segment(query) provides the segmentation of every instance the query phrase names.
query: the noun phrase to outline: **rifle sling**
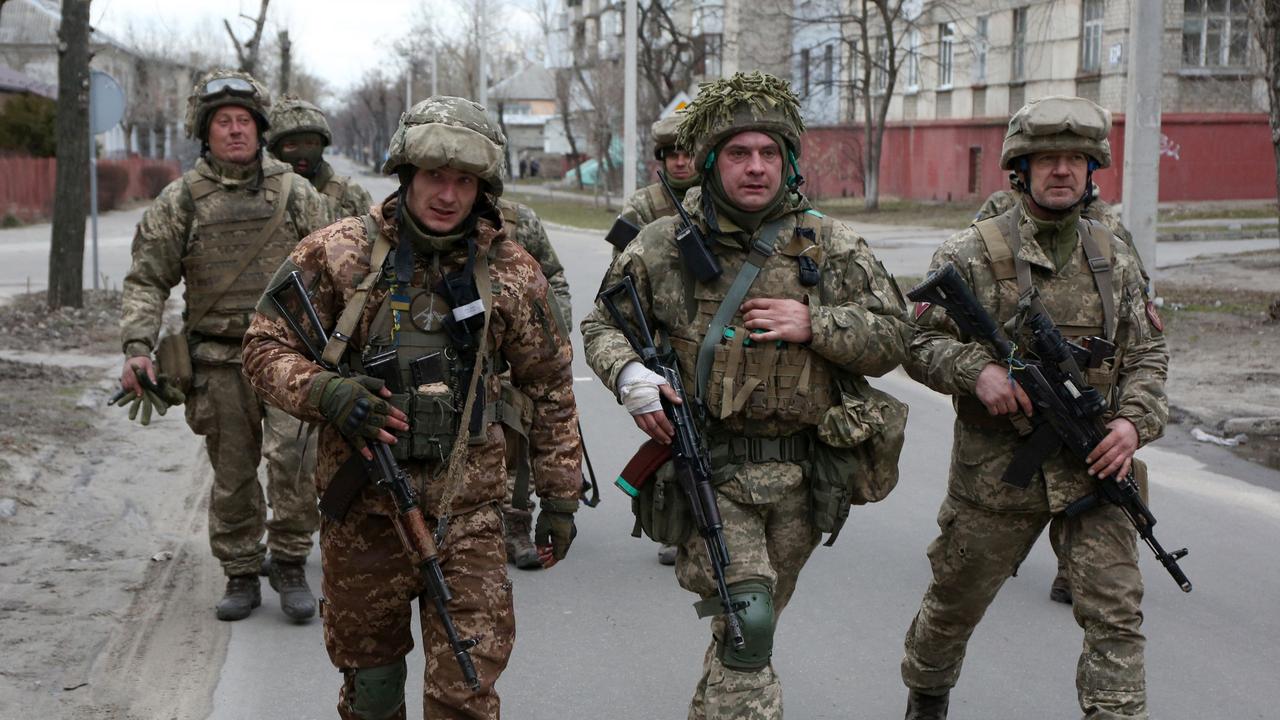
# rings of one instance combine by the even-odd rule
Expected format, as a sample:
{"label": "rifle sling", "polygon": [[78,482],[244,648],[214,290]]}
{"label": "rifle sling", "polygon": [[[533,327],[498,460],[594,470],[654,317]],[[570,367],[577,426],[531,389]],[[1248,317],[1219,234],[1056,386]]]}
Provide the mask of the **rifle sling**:
{"label": "rifle sling", "polygon": [[745,262],[735,278],[726,295],[718,307],[698,352],[695,377],[696,387],[696,399],[700,403],[705,401],[707,384],[716,347],[727,325],[731,321],[763,266],[774,253],[775,238],[789,217],[785,215],[764,226],[755,240]]}
{"label": "rifle sling", "polygon": [[368,483],[370,475],[368,464],[359,453],[353,450],[347,461],[342,464],[331,479],[319,502],[319,509],[326,518],[336,522],[343,522],[351,505]]}
{"label": "rifle sling", "polygon": [[291,192],[294,173],[283,173],[281,188],[274,211],[268,222],[250,244],[251,250],[243,255],[232,272],[227,275],[221,286],[211,295],[209,300],[201,307],[188,314],[185,327],[188,331],[196,327],[199,323],[227,292],[247,267],[260,253],[283,222]]}

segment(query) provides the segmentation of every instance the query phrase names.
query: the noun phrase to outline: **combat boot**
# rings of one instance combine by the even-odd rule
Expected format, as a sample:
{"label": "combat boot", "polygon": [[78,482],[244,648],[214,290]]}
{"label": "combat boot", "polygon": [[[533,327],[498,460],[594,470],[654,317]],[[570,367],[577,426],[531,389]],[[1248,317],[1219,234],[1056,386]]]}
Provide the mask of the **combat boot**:
{"label": "combat boot", "polygon": [[507,560],[518,568],[523,569],[540,569],[542,565],[536,548],[530,537],[531,529],[531,513],[519,511],[504,513],[504,538]]}
{"label": "combat boot", "polygon": [[940,695],[929,695],[916,690],[910,690],[906,712],[905,720],[946,720],[949,701],[949,690]]}
{"label": "combat boot", "polygon": [[286,562],[278,558],[272,558],[269,579],[270,586],[279,594],[282,612],[292,620],[299,622],[307,620],[314,616],[316,611],[316,601],[306,581],[303,563],[297,562]]}
{"label": "combat boot", "polygon": [[216,604],[216,615],[219,620],[226,621],[236,621],[248,617],[252,610],[261,604],[260,582],[257,576],[251,574],[234,576],[228,578],[224,597]]}
{"label": "combat boot", "polygon": [[1052,601],[1069,605],[1073,604],[1073,599],[1069,580],[1061,569],[1053,580],[1049,596]]}

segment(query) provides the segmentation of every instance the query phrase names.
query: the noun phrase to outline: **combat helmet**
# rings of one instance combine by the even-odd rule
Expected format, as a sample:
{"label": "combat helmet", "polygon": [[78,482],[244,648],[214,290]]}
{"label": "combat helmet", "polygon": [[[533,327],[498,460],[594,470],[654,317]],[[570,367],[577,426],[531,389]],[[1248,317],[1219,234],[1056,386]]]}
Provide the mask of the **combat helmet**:
{"label": "combat helmet", "polygon": [[503,147],[506,138],[489,119],[485,107],[464,98],[436,95],[419,102],[401,116],[398,126],[389,144],[388,155],[383,167],[384,174],[395,174],[405,166],[432,169],[446,166],[475,174],[487,184],[492,195],[501,195],[505,162]]}
{"label": "combat helmet", "polygon": [[1017,159],[1038,152],[1080,152],[1092,158],[1090,170],[1110,167],[1111,153],[1108,137],[1111,127],[1111,115],[1109,111],[1084,98],[1068,96],[1050,96],[1027,103],[1011,117],[1001,153],[1001,168],[1005,170],[1025,169],[1015,167]]}
{"label": "combat helmet", "polygon": [[685,147],[677,144],[677,135],[679,127],[684,118],[683,112],[674,114],[661,118],[652,124],[651,132],[654,148],[654,156],[656,160],[662,161],[666,152]]}
{"label": "combat helmet", "polygon": [[270,126],[269,118],[270,96],[265,87],[248,73],[226,69],[209,72],[196,83],[188,97],[185,125],[185,131],[190,138],[203,141],[207,140],[208,123],[213,113],[217,108],[230,105],[244,107],[252,113],[259,125],[259,135],[263,134]]}
{"label": "combat helmet", "polygon": [[724,139],[744,131],[756,131],[775,134],[783,138],[788,146],[792,166],[800,154],[800,136],[804,129],[804,123],[800,115],[799,99],[786,82],[774,76],[756,71],[750,74],[736,73],[731,77],[701,84],[698,95],[686,109],[678,131],[677,146],[693,148],[695,165],[700,171],[709,170],[714,160],[714,151]]}
{"label": "combat helmet", "polygon": [[283,95],[272,104],[270,112],[270,125],[273,130],[271,141],[273,149],[287,135],[299,133],[312,132],[320,135],[325,146],[332,144],[332,133],[322,110],[314,104],[292,95]]}

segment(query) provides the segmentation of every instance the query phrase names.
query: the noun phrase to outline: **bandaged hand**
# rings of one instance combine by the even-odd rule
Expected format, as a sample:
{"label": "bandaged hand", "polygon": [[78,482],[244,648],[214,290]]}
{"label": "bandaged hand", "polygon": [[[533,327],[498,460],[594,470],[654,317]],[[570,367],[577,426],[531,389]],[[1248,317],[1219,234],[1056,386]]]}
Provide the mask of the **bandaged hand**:
{"label": "bandaged hand", "polygon": [[667,384],[664,378],[646,368],[638,361],[631,361],[624,367],[619,376],[618,387],[618,396],[632,417],[662,410],[659,387]]}

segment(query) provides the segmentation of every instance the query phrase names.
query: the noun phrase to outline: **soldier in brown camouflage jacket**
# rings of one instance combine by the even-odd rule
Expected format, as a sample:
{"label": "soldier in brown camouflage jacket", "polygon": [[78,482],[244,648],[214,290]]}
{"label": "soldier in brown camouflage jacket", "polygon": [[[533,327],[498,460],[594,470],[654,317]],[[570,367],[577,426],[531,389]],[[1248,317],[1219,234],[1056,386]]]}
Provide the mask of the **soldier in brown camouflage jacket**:
{"label": "soldier in brown camouflage jacket", "polygon": [[[355,481],[356,492],[341,521],[324,516],[321,531],[325,640],[330,659],[345,677],[337,708],[342,718],[404,718],[405,655],[412,649],[411,616],[425,589],[424,580],[406,554],[392,522],[395,509],[388,495],[369,482],[352,445],[369,439],[387,443],[419,492],[429,526],[443,535],[439,547],[444,577],[455,598],[448,606],[461,637],[479,639],[471,652],[481,684],[477,693],[467,689],[435,613],[421,612],[426,665],[424,717],[498,718],[500,701],[494,687],[508,660],[514,640],[513,602],[505,563],[500,506],[505,494],[505,440],[493,410],[500,399],[499,371],[509,367],[512,385],[532,399],[531,457],[541,508],[534,535],[547,568],[565,556],[572,540],[580,474],[580,449],[571,374],[572,348],[552,317],[546,281],[537,263],[509,235],[494,202],[502,190],[501,157],[483,107],[460,98],[431,97],[406,112],[392,141],[385,170],[399,175],[402,189],[362,218],[349,218],[303,240],[280,269],[280,277],[297,270],[311,294],[322,325],[350,337],[344,357],[359,372],[373,355],[391,351],[400,393],[364,374],[344,378],[324,370],[301,354],[301,342],[271,306],[261,305],[244,344],[245,374],[259,391],[297,417],[321,425],[316,483],[322,497],[335,484]],[[482,419],[461,418],[472,371],[478,372],[484,405]],[[348,307],[356,308],[351,325],[335,325]]]}
{"label": "soldier in brown camouflage jacket", "polygon": [[[313,617],[316,605],[302,572],[318,520],[310,484],[301,472],[298,421],[261,402],[240,375],[240,344],[254,306],[274,270],[301,238],[331,221],[326,205],[312,187],[285,164],[262,155],[262,133],[267,130],[267,92],[250,75],[222,70],[202,78],[188,100],[187,133],[205,144],[194,168],[165,188],[139,222],[132,250],[133,264],[125,279],[121,333],[126,361],[121,384],[140,395],[137,372],[156,378],[150,355],[155,350],[165,302],[172,287],[185,282],[184,331],[189,344],[170,344],[176,356],[189,354],[192,370],[185,417],[193,432],[204,437],[214,476],[209,509],[210,545],[228,578],[226,594],[216,606],[219,619],[238,621],[261,603],[258,574],[268,547],[273,558],[270,582],[280,593],[283,611],[295,621]],[[267,458],[267,502],[257,479],[260,458]]]}

